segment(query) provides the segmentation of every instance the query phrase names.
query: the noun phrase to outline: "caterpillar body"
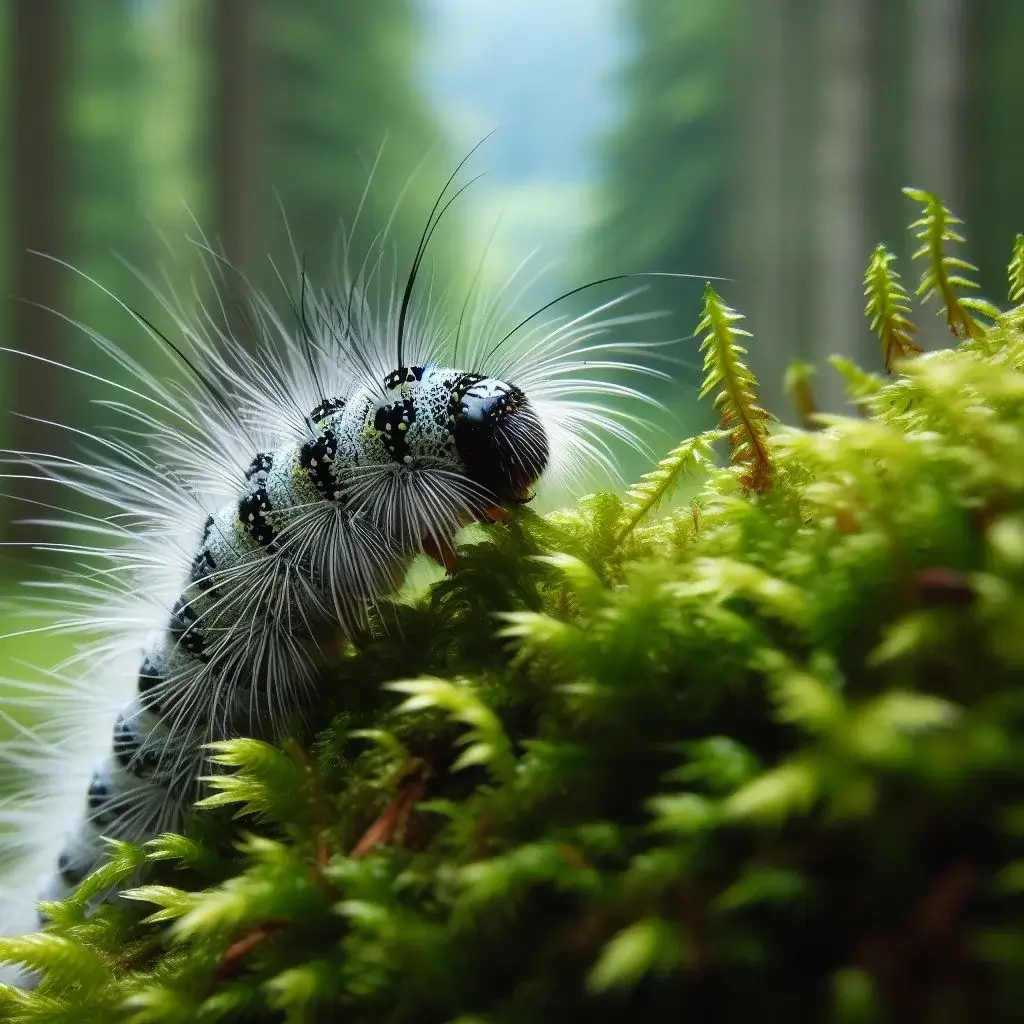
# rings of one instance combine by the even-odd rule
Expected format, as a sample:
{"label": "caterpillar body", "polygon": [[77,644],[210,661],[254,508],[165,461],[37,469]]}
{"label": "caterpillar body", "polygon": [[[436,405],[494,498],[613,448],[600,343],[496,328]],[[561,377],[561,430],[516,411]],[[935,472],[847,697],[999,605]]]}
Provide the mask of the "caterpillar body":
{"label": "caterpillar body", "polygon": [[[527,501],[542,475],[573,475],[608,461],[607,438],[635,440],[630,423],[608,406],[608,399],[641,396],[616,380],[622,371],[642,368],[622,357],[632,345],[602,336],[635,318],[617,313],[624,295],[578,316],[549,318],[550,304],[505,331],[506,297],[484,298],[474,286],[455,324],[437,313],[438,303],[417,301],[414,285],[446,194],[442,192],[405,281],[385,281],[383,237],[356,274],[345,268],[335,291],[307,294],[305,271],[295,262],[301,293],[292,327],[260,293],[250,292],[245,331],[228,330],[226,312],[151,285],[174,329],[169,336],[123,306],[163,353],[188,372],[188,383],[153,370],[102,336],[91,337],[118,370],[108,378],[87,374],[121,396],[105,403],[127,421],[126,429],[99,436],[74,431],[93,451],[76,459],[7,452],[13,475],[30,473],[106,508],[100,516],[68,506],[60,526],[82,535],[60,547],[77,561],[46,599],[63,610],[53,630],[85,635],[89,640],[44,683],[8,682],[36,712],[37,726],[14,725],[16,737],[0,749],[0,761],[32,779],[28,789],[0,806],[0,850],[8,864],[0,886],[0,933],[33,929],[36,898],[60,899],[101,863],[108,849],[102,836],[140,841],[180,826],[209,767],[205,744],[240,734],[271,736],[314,694],[328,639],[339,631],[357,641],[369,607],[396,590],[413,558],[423,552],[451,570],[457,531],[471,522],[494,521],[513,504]],[[214,260],[211,281],[224,269]]]}

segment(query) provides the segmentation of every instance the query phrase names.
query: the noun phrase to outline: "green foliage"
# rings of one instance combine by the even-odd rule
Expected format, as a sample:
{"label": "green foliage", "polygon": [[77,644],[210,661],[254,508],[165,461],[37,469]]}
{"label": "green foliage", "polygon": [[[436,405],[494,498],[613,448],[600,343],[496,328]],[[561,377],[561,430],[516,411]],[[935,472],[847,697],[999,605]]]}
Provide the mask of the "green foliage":
{"label": "green foliage", "polygon": [[911,225],[921,245],[913,257],[926,260],[917,294],[923,298],[938,297],[944,305],[950,331],[958,338],[979,337],[982,333],[982,325],[971,315],[972,311],[989,317],[998,315],[998,309],[983,299],[959,296],[957,290],[977,290],[978,284],[962,272],[977,272],[978,268],[961,258],[949,255],[945,250],[948,243],[962,243],[966,240],[955,228],[963,222],[953,215],[937,196],[921,189],[905,188],[904,194],[923,205],[922,217]]}
{"label": "green foliage", "polygon": [[844,379],[848,397],[853,404],[865,410],[871,410],[874,406],[874,402],[882,392],[884,381],[877,375],[864,370],[850,359],[840,356],[831,356],[828,361],[840,374]]}
{"label": "green foliage", "polygon": [[906,315],[910,310],[910,299],[900,280],[900,276],[892,266],[895,256],[880,243],[872,254],[865,276],[866,313],[871,322],[871,329],[876,332],[881,343],[885,371],[891,374],[894,360],[904,358],[923,351],[912,339],[918,328]]}
{"label": "green foliage", "polygon": [[1012,257],[1009,266],[1009,296],[1012,303],[1024,302],[1024,234],[1018,234],[1015,238]]}
{"label": "green foliage", "polygon": [[757,491],[766,490],[771,484],[771,464],[765,442],[769,414],[757,405],[756,380],[743,361],[746,352],[737,339],[749,336],[748,332],[733,325],[744,317],[727,306],[708,282],[705,288],[705,307],[696,333],[704,332],[700,348],[705,355],[704,366],[705,376],[700,393],[701,399],[719,389],[713,406],[721,416],[720,429],[727,430],[734,463],[748,467],[740,480],[745,487]]}
{"label": "green foliage", "polygon": [[815,418],[818,412],[817,402],[814,395],[812,383],[816,370],[813,365],[801,360],[794,360],[787,368],[784,380],[784,391],[800,418],[801,423],[806,427],[813,427],[816,422]]}
{"label": "green foliage", "polygon": [[625,518],[618,535],[620,541],[630,534],[642,520],[652,512],[670,493],[682,477],[698,469],[706,468],[712,461],[712,444],[725,435],[722,431],[708,431],[683,441],[632,487],[626,493],[624,510]]}
{"label": "green foliage", "polygon": [[[67,901],[45,907],[52,923],[42,935],[0,940],[0,956],[45,973],[34,992],[0,988],[0,1016],[13,1022],[358,1021],[413,1022],[579,1020],[1016,1020],[1024,974],[1024,693],[1024,335],[1016,314],[1003,314],[951,348],[901,363],[888,380],[843,366],[859,409],[850,417],[816,415],[815,429],[758,429],[771,489],[746,486],[752,464],[710,466],[711,433],[684,443],[624,499],[598,494],[545,519],[523,510],[462,549],[459,569],[424,593],[382,608],[357,651],[345,646],[330,667],[316,733],[294,735],[282,749],[248,739],[217,746],[218,774],[188,837],[161,836],[141,849],[116,843],[110,864]],[[729,402],[753,405],[752,377],[737,398],[736,314],[709,290],[703,328],[718,361],[708,371]],[[690,505],[654,511],[685,468],[705,471]],[[133,887],[87,916],[87,900],[116,883]]]}
{"label": "green foliage", "polygon": [[467,726],[467,731],[460,736],[456,743],[467,747],[448,770],[455,771],[475,765],[489,766],[497,782],[508,781],[514,775],[516,763],[511,744],[498,717],[472,690],[468,679],[455,682],[427,678],[391,683],[389,689],[411,695],[397,708],[401,712],[414,712],[432,708],[443,711],[454,721]]}
{"label": "green foliage", "polygon": [[646,918],[628,926],[612,938],[604,948],[598,961],[588,975],[587,986],[592,992],[599,993],[614,989],[631,989],[648,973],[656,970],[669,974],[681,960],[684,947],[684,939],[679,927],[658,918]]}

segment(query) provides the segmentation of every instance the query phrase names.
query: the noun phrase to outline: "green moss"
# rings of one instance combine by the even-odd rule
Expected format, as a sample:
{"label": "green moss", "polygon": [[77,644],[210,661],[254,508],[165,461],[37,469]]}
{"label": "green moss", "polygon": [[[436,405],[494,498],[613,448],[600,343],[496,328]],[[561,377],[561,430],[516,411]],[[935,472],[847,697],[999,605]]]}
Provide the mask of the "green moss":
{"label": "green moss", "polygon": [[[11,1021],[453,1021],[808,1020],[1016,1020],[1024,973],[1024,309],[999,314],[958,303],[951,277],[937,289],[962,342],[896,365],[889,381],[843,365],[859,413],[847,418],[806,413],[813,430],[749,425],[755,385],[732,348],[710,368],[729,392],[723,430],[683,443],[624,499],[601,494],[546,519],[525,512],[462,550],[461,568],[412,601],[387,607],[359,649],[341,649],[318,720],[327,726],[296,736],[280,750],[252,740],[220,745],[216,757],[225,765],[191,838],[165,837],[140,850],[121,844],[103,875],[53,911],[45,935],[0,941],[2,955],[49,971],[34,993],[0,992],[0,1008]],[[655,511],[683,472],[707,476],[690,505]],[[85,897],[121,878],[140,885],[87,920]],[[728,436],[735,461],[715,468],[710,452]]]}

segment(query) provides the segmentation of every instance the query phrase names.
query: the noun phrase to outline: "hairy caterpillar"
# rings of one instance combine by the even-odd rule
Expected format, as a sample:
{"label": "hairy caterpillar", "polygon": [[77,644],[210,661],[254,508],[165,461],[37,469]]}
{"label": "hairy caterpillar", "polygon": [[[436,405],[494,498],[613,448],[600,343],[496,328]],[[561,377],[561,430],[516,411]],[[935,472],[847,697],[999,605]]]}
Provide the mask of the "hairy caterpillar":
{"label": "hairy caterpillar", "polygon": [[623,296],[579,316],[543,319],[553,302],[503,331],[504,295],[486,299],[472,288],[456,323],[449,323],[414,289],[433,233],[451,198],[453,175],[438,198],[406,279],[386,280],[383,236],[355,271],[346,263],[337,291],[308,294],[304,269],[296,262],[300,288],[292,327],[261,294],[252,293],[245,337],[226,329],[227,313],[154,290],[175,330],[170,337],[124,306],[149,337],[189,375],[187,386],[151,370],[106,338],[91,335],[118,373],[101,382],[121,395],[106,404],[125,420],[125,429],[101,437],[73,430],[93,451],[76,459],[7,451],[11,474],[31,473],[106,508],[102,516],[67,508],[60,526],[81,536],[59,547],[75,559],[51,599],[63,611],[53,630],[86,636],[90,642],[51,675],[52,685],[8,683],[40,710],[38,727],[21,726],[0,759],[32,779],[31,791],[0,806],[0,851],[11,862],[0,889],[0,931],[17,932],[34,927],[34,900],[61,898],[104,859],[103,835],[139,841],[180,826],[208,766],[204,744],[238,734],[276,735],[287,716],[303,706],[316,687],[324,639],[338,630],[355,639],[371,605],[394,591],[417,553],[453,568],[455,535],[467,523],[497,520],[510,505],[528,500],[542,475],[569,474],[608,462],[607,437],[636,442],[628,421],[606,405],[610,398],[643,397],[614,378],[641,367],[623,358],[632,345],[600,337],[634,318],[613,313]]}

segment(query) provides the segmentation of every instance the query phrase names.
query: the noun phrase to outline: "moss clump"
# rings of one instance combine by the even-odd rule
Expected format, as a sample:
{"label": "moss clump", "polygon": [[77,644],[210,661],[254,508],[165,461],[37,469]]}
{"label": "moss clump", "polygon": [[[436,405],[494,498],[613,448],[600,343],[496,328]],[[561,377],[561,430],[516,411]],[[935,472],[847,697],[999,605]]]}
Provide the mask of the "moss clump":
{"label": "moss clump", "polygon": [[[1001,313],[956,298],[957,281],[930,268],[931,284],[960,340],[954,349],[910,358],[889,381],[843,364],[860,415],[843,418],[806,413],[811,429],[768,428],[729,325],[736,318],[710,290],[702,326],[723,414],[722,429],[683,443],[624,499],[603,495],[544,519],[526,513],[463,550],[460,569],[413,603],[390,606],[359,651],[341,651],[330,689],[338,703],[328,728],[278,749],[250,740],[222,745],[217,756],[232,770],[218,779],[191,838],[163,837],[142,849],[126,846],[73,898],[49,908],[53,923],[44,935],[0,941],[0,955],[49,972],[35,992],[0,992],[4,1020],[97,1022],[286,1021],[485,1022],[687,1020],[965,1021],[1017,1018],[1024,976],[1024,308]],[[907,302],[874,304],[887,363],[914,346],[893,344],[885,316],[907,334]],[[656,507],[683,472],[706,475],[692,503],[657,516]],[[86,919],[86,898],[141,871],[141,885]],[[227,844],[229,813],[243,817],[236,849]],[[713,467],[713,444],[729,439],[730,462]],[[890,281],[888,258],[876,257],[875,281]]]}

